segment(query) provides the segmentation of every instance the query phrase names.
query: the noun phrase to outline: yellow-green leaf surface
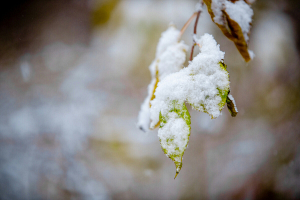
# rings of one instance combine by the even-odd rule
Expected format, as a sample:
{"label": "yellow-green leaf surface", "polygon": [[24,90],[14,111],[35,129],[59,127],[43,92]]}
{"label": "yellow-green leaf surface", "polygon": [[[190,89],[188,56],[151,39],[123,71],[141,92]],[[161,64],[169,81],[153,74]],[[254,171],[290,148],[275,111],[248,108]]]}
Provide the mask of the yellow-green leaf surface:
{"label": "yellow-green leaf surface", "polygon": [[177,101],[170,101],[169,104],[170,109],[168,113],[163,116],[160,112],[160,127],[158,131],[158,137],[159,137],[162,149],[169,158],[174,161],[176,168],[176,172],[175,179],[181,169],[182,165],[182,159],[184,152],[186,149],[189,141],[190,131],[190,115],[186,107],[184,102],[180,103]]}

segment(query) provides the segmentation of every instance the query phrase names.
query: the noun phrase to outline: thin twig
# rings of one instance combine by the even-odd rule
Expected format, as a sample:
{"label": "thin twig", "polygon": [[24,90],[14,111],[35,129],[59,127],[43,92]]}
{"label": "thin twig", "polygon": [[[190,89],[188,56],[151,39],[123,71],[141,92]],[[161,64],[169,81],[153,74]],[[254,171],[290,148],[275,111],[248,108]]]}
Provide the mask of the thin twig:
{"label": "thin twig", "polygon": [[191,50],[190,59],[188,60],[192,61],[193,57],[193,55],[195,43],[193,43]]}
{"label": "thin twig", "polygon": [[199,12],[197,12],[193,13],[193,14],[184,25],[181,30],[180,33],[180,37],[181,37],[183,33],[184,33],[186,29],[193,19],[198,13]]}
{"label": "thin twig", "polygon": [[197,28],[197,26],[199,18],[201,11],[200,9],[197,13],[197,17],[194,25],[194,34],[196,34]]}
{"label": "thin twig", "polygon": [[[197,27],[199,18],[201,13],[201,11],[200,9],[197,13],[197,15],[194,26],[194,35],[196,35],[197,31]],[[193,44],[191,50],[190,61],[193,59],[194,45],[195,47],[196,43],[193,39]],[[201,3],[203,7],[203,0]]]}

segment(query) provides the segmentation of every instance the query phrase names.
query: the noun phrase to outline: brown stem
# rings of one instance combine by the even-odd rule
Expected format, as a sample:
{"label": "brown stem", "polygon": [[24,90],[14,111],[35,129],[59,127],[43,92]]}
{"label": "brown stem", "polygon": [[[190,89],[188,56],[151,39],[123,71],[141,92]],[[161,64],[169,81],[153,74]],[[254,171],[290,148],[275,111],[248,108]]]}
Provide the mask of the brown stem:
{"label": "brown stem", "polygon": [[197,12],[193,13],[193,14],[184,25],[181,30],[180,33],[180,38],[182,35],[185,31],[188,26],[191,22],[196,15],[197,17],[198,12]]}
{"label": "brown stem", "polygon": [[[197,15],[194,26],[194,35],[196,35],[198,22],[201,12],[201,11],[200,9],[197,13]],[[196,45],[195,41],[192,42],[194,42],[192,47],[191,49],[190,62],[193,58],[194,46]],[[202,4],[203,7],[203,0],[201,4]]]}
{"label": "brown stem", "polygon": [[195,42],[192,46],[191,50],[190,59],[189,60],[191,61],[193,57],[194,48],[196,43]]}
{"label": "brown stem", "polygon": [[200,9],[197,13],[197,17],[194,25],[194,34],[196,34],[197,28],[197,26],[199,18],[201,11]]}

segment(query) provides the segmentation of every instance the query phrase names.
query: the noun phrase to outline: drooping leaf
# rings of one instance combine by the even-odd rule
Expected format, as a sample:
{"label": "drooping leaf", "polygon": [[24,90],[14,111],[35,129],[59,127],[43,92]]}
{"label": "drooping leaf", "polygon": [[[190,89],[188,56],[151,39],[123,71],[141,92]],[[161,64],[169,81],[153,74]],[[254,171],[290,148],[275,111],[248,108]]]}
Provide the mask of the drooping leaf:
{"label": "drooping leaf", "polygon": [[158,136],[160,140],[161,146],[164,152],[170,159],[174,161],[176,168],[176,172],[175,179],[181,169],[182,165],[182,159],[184,152],[186,149],[189,141],[190,131],[190,115],[186,107],[184,102],[180,103],[175,100],[168,102],[169,111],[164,115],[160,114],[159,119],[160,117],[160,127],[158,131]]}
{"label": "drooping leaf", "polygon": [[251,1],[246,1],[241,0],[237,1],[233,0],[204,0],[204,2],[207,6],[207,8],[212,20],[221,30],[225,36],[229,39],[233,41],[241,55],[242,55],[246,62],[250,61],[254,57],[253,52],[248,50],[248,43],[253,12],[248,3]]}
{"label": "drooping leaf", "polygon": [[[148,87],[148,95],[142,104],[138,119],[138,127],[145,132],[149,130],[150,118],[150,109],[151,105],[150,101],[155,99],[155,92],[159,82],[164,79],[168,75],[178,71],[182,68],[184,63],[186,59],[186,53],[188,46],[183,43],[185,42],[179,42],[180,36],[180,31],[171,25],[165,32],[163,32],[161,37],[158,43],[156,52],[156,56],[154,60],[149,67],[151,74],[152,79]],[[157,126],[160,124],[157,122]]]}
{"label": "drooping leaf", "polygon": [[227,97],[229,90],[229,74],[227,71],[226,66],[223,62],[218,62],[219,67],[220,68],[216,70],[215,73],[210,74],[210,76],[215,76],[213,75],[219,74],[216,76],[221,76],[222,73],[224,84],[226,81],[226,84],[220,85],[214,83],[217,83],[217,80],[213,78],[206,78],[206,82],[212,85],[214,85],[214,89],[216,89],[218,93],[214,92],[207,92],[205,95],[205,99],[204,101],[200,101],[196,103],[193,100],[193,103],[190,103],[188,99],[188,101],[194,109],[209,114],[212,119],[216,118],[219,116],[217,111],[221,112],[226,102]]}
{"label": "drooping leaf", "polygon": [[[161,145],[166,155],[174,161],[176,166],[176,173],[178,173],[182,165],[182,157],[188,141],[190,126],[190,118],[184,102],[188,102],[194,109],[210,114],[211,118],[217,118],[220,114],[228,98],[229,88],[229,74],[223,61],[224,57],[224,52],[220,51],[219,46],[211,35],[206,34],[199,39],[193,38],[200,47],[200,53],[189,63],[188,67],[182,69],[178,72],[169,75],[159,82],[157,89],[156,87],[155,98],[150,102],[151,104],[150,114],[151,122],[150,127],[154,127],[160,121],[159,137],[161,141]],[[174,140],[174,138],[184,138],[180,140]],[[181,142],[181,146],[177,144]]]}

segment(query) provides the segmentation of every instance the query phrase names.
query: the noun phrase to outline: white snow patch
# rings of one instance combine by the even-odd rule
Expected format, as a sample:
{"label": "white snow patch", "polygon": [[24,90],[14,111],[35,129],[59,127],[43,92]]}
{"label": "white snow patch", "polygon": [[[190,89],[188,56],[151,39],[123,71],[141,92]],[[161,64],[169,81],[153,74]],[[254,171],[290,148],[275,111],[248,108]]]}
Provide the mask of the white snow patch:
{"label": "white snow patch", "polygon": [[222,25],[224,24],[223,17],[222,9],[223,11],[224,9],[225,0],[212,0],[211,4],[211,8],[214,14],[214,18],[213,19],[215,23]]}
{"label": "white snow patch", "polygon": [[182,69],[184,63],[186,59],[186,52],[189,47],[182,42],[178,42],[180,35],[180,31],[176,29],[173,25],[170,25],[168,29],[164,32],[163,32],[158,44],[156,53],[156,57],[149,67],[151,73],[152,79],[148,87],[148,95],[144,101],[141,107],[141,111],[139,113],[138,121],[137,126],[142,130],[146,132],[149,131],[150,117],[150,102],[157,79],[160,81],[164,79],[167,76]]}
{"label": "white snow patch", "polygon": [[203,3],[198,2],[195,7],[195,12],[200,12],[198,11],[202,12],[203,8]]}
{"label": "white snow patch", "polygon": [[[169,112],[167,118],[168,116],[168,120],[167,122],[163,127],[158,130],[158,136],[160,139],[162,148],[166,150],[167,152],[166,156],[169,156],[173,154],[177,154],[184,151],[186,147],[189,140],[189,128],[184,119],[179,117],[178,118],[178,114],[174,112]],[[174,157],[175,161],[180,162],[181,162],[181,158],[182,157],[178,156]],[[172,139],[172,142],[169,142],[170,139]]]}
{"label": "white snow patch", "polygon": [[246,42],[249,40],[248,34],[250,30],[250,24],[252,21],[253,11],[249,5],[242,0],[240,0],[233,3],[229,1],[226,1],[225,4],[226,10],[225,8],[226,13],[230,16],[231,19],[238,23],[241,28]]}
{"label": "white snow patch", "polygon": [[190,63],[188,67],[181,70],[168,76],[159,83],[155,93],[156,98],[151,101],[150,117],[151,121],[150,127],[153,128],[159,121],[159,112],[164,116],[170,111],[171,103],[174,99],[181,105],[185,100],[192,105],[192,107],[200,111],[206,111],[213,118],[218,117],[221,113],[218,105],[221,101],[218,89],[223,90],[229,90],[229,83],[228,72],[224,70],[220,67],[220,61],[224,59],[224,52],[220,51],[219,46],[211,35],[206,34],[197,41],[201,47],[200,52]]}
{"label": "white snow patch", "polygon": [[250,50],[248,50],[248,52],[250,56],[251,60],[253,60],[255,56],[254,52]]}
{"label": "white snow patch", "polygon": [[161,34],[161,38],[159,40],[156,51],[156,58],[157,58],[170,46],[177,43],[179,39],[180,35],[180,31],[177,29],[172,25],[170,25],[168,29],[164,32]]}

